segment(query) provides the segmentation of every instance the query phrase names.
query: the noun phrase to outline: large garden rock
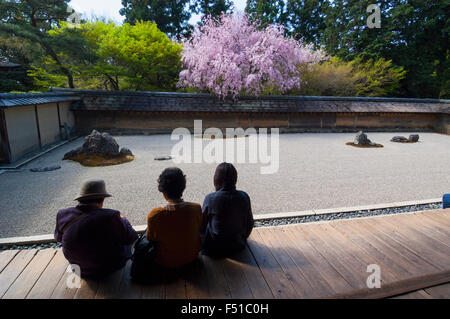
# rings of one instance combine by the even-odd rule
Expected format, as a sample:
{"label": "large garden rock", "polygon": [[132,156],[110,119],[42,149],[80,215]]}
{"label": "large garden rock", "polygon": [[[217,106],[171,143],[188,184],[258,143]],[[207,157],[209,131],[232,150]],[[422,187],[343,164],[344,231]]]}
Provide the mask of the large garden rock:
{"label": "large garden rock", "polygon": [[409,136],[408,140],[411,142],[418,142],[419,140],[419,135],[417,134],[413,134]]}
{"label": "large garden rock", "polygon": [[359,131],[356,135],[354,143],[357,145],[362,146],[374,146],[377,144],[370,141],[367,136],[363,131]]}
{"label": "large garden rock", "polygon": [[82,146],[69,152],[64,155],[64,159],[68,159],[80,155],[86,155],[91,156],[96,155],[104,157],[112,157],[119,156],[119,145],[111,135],[107,133],[101,133],[95,130],[93,130],[89,135],[85,137],[84,142]]}

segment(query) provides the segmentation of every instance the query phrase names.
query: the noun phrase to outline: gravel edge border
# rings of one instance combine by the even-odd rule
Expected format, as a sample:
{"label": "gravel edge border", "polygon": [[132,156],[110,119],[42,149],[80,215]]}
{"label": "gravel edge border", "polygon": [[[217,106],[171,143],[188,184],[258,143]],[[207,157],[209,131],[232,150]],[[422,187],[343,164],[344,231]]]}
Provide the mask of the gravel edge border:
{"label": "gravel edge border", "polygon": [[[260,227],[268,227],[288,225],[305,223],[327,221],[358,218],[385,215],[408,213],[430,210],[442,209],[442,202],[437,202],[435,203],[412,205],[397,207],[374,209],[360,210],[349,212],[341,212],[311,215],[292,217],[277,218],[260,220],[255,220],[255,228]],[[14,250],[18,249],[22,250],[27,249],[36,249],[40,250],[50,248],[60,248],[62,244],[52,241],[50,242],[23,244],[17,244],[0,245],[0,251],[9,250]],[[136,227],[138,232],[142,232],[144,230],[141,226]]]}

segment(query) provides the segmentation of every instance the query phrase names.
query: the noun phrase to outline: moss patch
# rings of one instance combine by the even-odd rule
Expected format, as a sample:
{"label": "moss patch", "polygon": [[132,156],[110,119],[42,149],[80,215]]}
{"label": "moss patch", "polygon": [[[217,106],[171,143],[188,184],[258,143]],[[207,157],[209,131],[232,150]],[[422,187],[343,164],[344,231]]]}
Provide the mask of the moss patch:
{"label": "moss patch", "polygon": [[66,159],[78,162],[82,165],[88,167],[93,167],[108,166],[117,165],[133,161],[135,157],[130,155],[126,155],[120,154],[119,156],[113,157],[104,157],[96,155],[95,156],[81,155],[76,156]]}
{"label": "moss patch", "polygon": [[356,144],[352,142],[349,142],[345,144],[348,145],[355,147],[362,148],[383,148],[384,146],[380,144],[372,145],[362,145]]}

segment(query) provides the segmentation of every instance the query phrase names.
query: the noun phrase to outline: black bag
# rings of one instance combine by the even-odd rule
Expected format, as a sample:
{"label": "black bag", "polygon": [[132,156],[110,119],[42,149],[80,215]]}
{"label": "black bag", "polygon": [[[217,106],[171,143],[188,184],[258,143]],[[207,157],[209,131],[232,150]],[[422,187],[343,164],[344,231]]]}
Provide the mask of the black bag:
{"label": "black bag", "polygon": [[146,236],[146,232],[144,232],[137,241],[134,246],[134,253],[132,258],[131,273],[131,277],[135,280],[141,282],[149,282],[152,271],[151,271],[156,265],[156,253],[157,243],[153,241],[149,241]]}

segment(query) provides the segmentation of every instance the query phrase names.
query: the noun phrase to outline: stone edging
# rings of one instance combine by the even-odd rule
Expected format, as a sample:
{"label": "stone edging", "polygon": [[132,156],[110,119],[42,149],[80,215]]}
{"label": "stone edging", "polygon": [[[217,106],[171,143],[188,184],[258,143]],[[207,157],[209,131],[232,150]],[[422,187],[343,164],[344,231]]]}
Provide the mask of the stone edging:
{"label": "stone edging", "polygon": [[[260,221],[274,219],[291,218],[298,217],[322,215],[341,213],[349,213],[364,210],[386,209],[389,208],[428,204],[441,202],[440,197],[435,199],[413,201],[398,202],[382,204],[360,206],[328,209],[312,210],[292,212],[268,214],[262,214],[254,215],[255,221]],[[53,234],[48,234],[44,235],[30,236],[22,237],[0,238],[0,246],[25,245],[29,245],[49,243],[55,242]],[[148,226],[145,225],[132,226],[139,233],[143,233]]]}

